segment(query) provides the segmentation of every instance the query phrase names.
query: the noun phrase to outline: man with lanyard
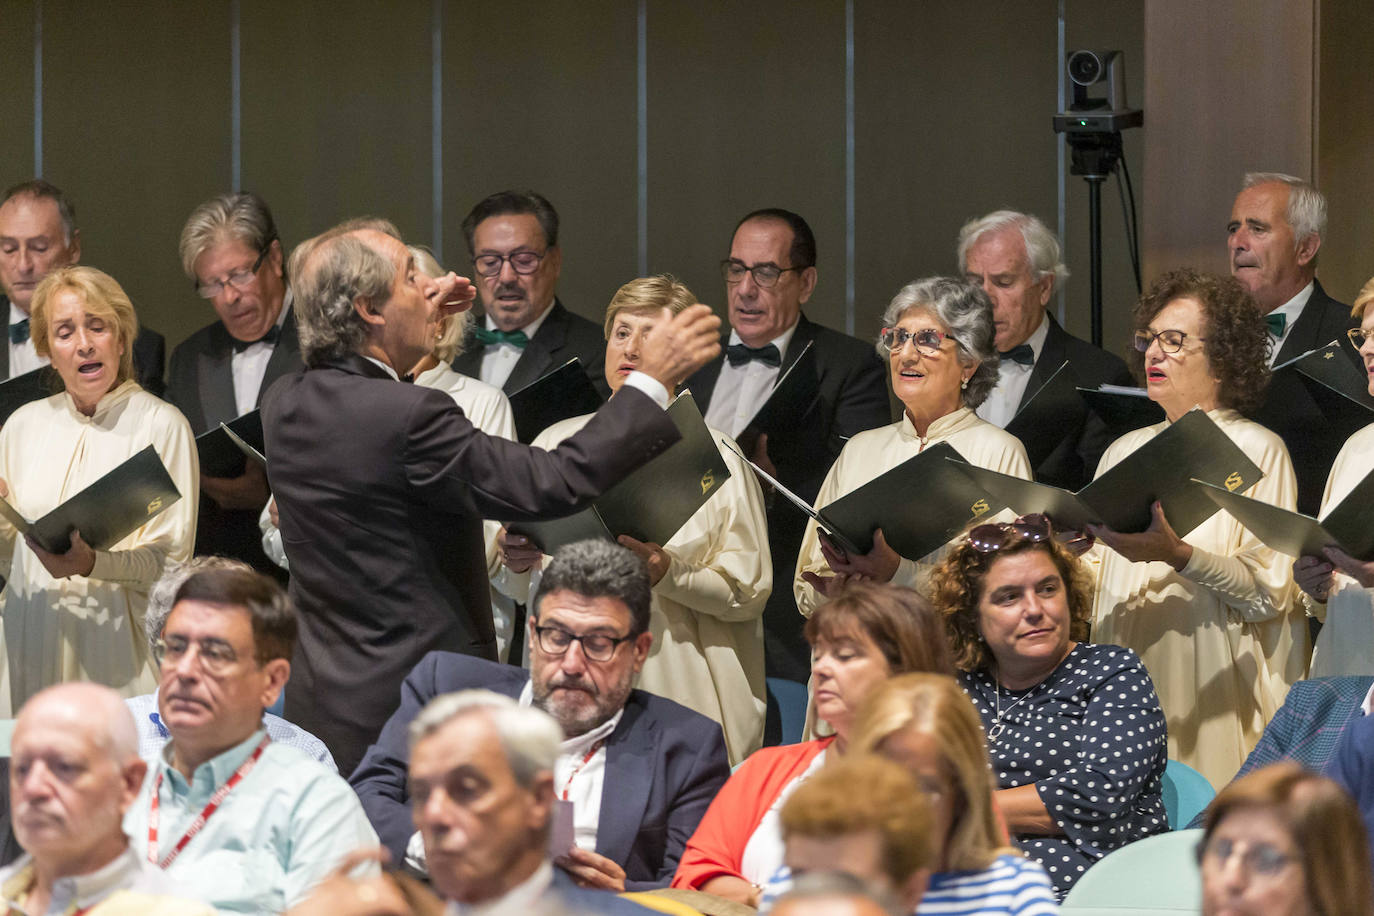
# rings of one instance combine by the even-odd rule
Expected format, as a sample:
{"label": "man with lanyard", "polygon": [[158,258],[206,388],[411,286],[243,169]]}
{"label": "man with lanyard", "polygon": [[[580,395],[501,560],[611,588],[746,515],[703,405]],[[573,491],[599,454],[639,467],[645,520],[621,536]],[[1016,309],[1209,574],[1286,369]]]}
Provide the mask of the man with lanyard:
{"label": "man with lanyard", "polygon": [[191,575],[177,591],[157,652],[161,675],[158,698],[160,716],[172,738],[149,764],[149,773],[125,822],[137,853],[189,886],[199,898],[227,912],[278,912],[299,901],[356,849],[375,847],[377,839],[352,792],[340,777],[297,749],[269,740],[261,718],[288,678],[296,628],[295,613],[281,587],[260,574],[221,568]]}

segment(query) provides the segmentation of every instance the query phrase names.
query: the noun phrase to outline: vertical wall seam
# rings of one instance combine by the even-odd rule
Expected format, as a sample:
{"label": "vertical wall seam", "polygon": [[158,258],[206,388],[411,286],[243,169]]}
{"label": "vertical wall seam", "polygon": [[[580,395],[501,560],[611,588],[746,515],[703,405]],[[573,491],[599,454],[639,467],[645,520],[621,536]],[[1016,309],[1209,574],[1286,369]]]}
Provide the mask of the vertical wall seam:
{"label": "vertical wall seam", "polygon": [[443,93],[442,52],[443,0],[433,0],[431,23],[432,70],[431,77],[431,123],[432,196],[431,200],[432,218],[430,245],[437,261],[443,265],[443,148],[442,135]]}
{"label": "vertical wall seam", "polygon": [[34,92],[33,96],[34,128],[33,142],[34,166],[33,170],[35,177],[42,177],[43,173],[43,64],[42,45],[43,29],[42,0],[34,0]]}
{"label": "vertical wall seam", "polygon": [[230,9],[230,72],[231,88],[230,111],[230,129],[231,189],[237,192],[242,190],[242,157],[241,134],[242,97],[241,74],[241,9],[240,0],[231,0]]}
{"label": "vertical wall seam", "polygon": [[638,275],[644,276],[648,275],[648,164],[647,131],[648,108],[647,93],[647,0],[639,0],[637,14],[637,138],[637,225]]}
{"label": "vertical wall seam", "polygon": [[854,335],[856,326],[856,262],[855,191],[856,160],[855,139],[855,65],[854,0],[846,0],[845,9],[845,224],[846,228],[845,269],[845,326],[847,334]]}
{"label": "vertical wall seam", "polygon": [[[1058,234],[1064,252],[1068,251],[1068,242],[1066,237],[1067,223],[1066,178],[1066,139],[1063,133],[1054,132],[1057,160],[1057,180]],[[1057,25],[1057,55],[1055,63],[1057,78],[1057,97],[1054,103],[1054,111],[1061,111],[1065,94],[1065,63],[1066,57],[1065,16],[1066,0],[1058,0]],[[1056,310],[1060,326],[1066,325],[1066,295],[1064,284],[1056,284]]]}

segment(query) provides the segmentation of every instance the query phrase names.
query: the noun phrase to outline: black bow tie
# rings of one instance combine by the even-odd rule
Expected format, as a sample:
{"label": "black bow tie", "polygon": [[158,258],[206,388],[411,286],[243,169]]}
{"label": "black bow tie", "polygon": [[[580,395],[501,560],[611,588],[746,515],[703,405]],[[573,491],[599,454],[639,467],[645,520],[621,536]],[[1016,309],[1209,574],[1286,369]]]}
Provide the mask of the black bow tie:
{"label": "black bow tie", "polygon": [[30,336],[30,320],[26,318],[9,325],[9,335],[11,343],[16,344],[20,344],[28,340]]}
{"label": "black bow tie", "polygon": [[1025,366],[1032,366],[1034,363],[1034,352],[1030,345],[1022,343],[1007,351],[999,351],[999,357],[1003,360],[1009,360]]}
{"label": "black bow tie", "polygon": [[256,340],[249,341],[245,341],[234,338],[232,341],[234,349],[236,353],[242,353],[249,347],[259,343],[266,343],[270,345],[275,345],[279,338],[280,332],[280,327],[274,324],[264,335]]}
{"label": "black bow tie", "polygon": [[742,343],[727,345],[726,354],[730,364],[737,367],[752,361],[759,361],[771,367],[779,367],[781,363],[781,357],[778,349],[774,344],[770,343],[758,348],[752,348]]}

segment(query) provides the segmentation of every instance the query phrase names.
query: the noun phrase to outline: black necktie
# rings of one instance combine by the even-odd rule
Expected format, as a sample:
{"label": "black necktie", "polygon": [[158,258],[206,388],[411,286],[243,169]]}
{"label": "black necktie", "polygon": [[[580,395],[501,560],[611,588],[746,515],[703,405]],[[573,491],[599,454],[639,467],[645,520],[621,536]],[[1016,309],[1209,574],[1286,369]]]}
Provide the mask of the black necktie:
{"label": "black necktie", "polygon": [[28,340],[30,336],[30,320],[26,318],[9,325],[9,335],[11,343],[16,344],[20,344]]}
{"label": "black necktie", "polygon": [[280,332],[279,326],[273,325],[263,336],[256,340],[250,341],[245,341],[233,338],[233,346],[236,353],[242,353],[249,347],[259,343],[266,343],[270,345],[275,345],[279,338]]}
{"label": "black necktie", "polygon": [[1024,343],[1014,347],[1010,350],[1006,351],[999,351],[999,357],[1003,360],[1010,360],[1024,366],[1032,366],[1034,362],[1034,352],[1030,345]]}
{"label": "black necktie", "polygon": [[780,367],[781,357],[777,347],[770,343],[758,348],[752,348],[742,343],[727,345],[726,354],[731,365],[737,367],[752,361],[759,361],[771,367]]}

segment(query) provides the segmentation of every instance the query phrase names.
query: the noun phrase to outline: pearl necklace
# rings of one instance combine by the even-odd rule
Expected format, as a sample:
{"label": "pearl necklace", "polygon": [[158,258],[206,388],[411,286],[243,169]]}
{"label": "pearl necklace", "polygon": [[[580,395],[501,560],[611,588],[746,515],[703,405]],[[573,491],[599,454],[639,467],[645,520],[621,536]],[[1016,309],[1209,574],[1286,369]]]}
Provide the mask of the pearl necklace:
{"label": "pearl necklace", "polygon": [[1036,685],[1025,694],[1009,705],[1004,713],[1001,706],[1001,694],[1000,681],[994,676],[994,680],[996,703],[996,709],[994,723],[987,733],[988,741],[994,741],[1004,732],[1006,727],[1002,720],[1005,713],[1010,713],[1011,710],[1034,694],[1038,689],[1040,685]]}

